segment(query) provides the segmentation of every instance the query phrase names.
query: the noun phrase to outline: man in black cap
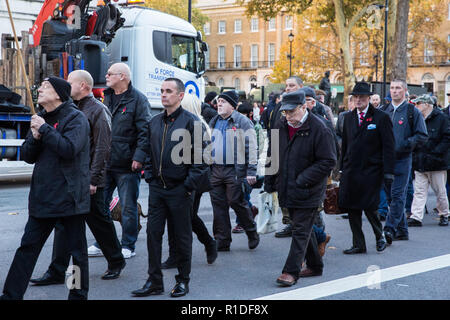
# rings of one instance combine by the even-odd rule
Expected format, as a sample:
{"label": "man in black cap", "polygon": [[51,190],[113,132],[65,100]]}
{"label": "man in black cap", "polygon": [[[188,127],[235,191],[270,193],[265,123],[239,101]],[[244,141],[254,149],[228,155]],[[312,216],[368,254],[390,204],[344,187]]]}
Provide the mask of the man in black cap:
{"label": "man in black cap", "polygon": [[205,98],[204,103],[202,103],[201,112],[202,117],[204,118],[207,123],[209,123],[213,117],[217,115],[217,105],[216,101],[217,93],[213,91],[212,91],[207,94]]}
{"label": "man in black cap", "polygon": [[348,213],[350,226],[353,236],[353,244],[351,248],[344,250],[344,254],[355,254],[367,252],[362,226],[362,210],[373,228],[376,240],[376,250],[381,253],[386,247],[386,241],[383,235],[382,225],[377,212],[380,200],[380,190],[384,179],[388,185],[394,180],[395,144],[392,123],[386,113],[373,107],[369,102],[371,94],[369,84],[365,82],[358,82],[351,93],[356,109],[345,114],[344,118],[342,138],[342,156],[340,160],[340,167],[342,172],[340,180],[339,201],[339,207]]}
{"label": "man in black cap", "polygon": [[[305,93],[301,90],[283,94],[281,110],[284,117],[273,130],[279,129],[279,141],[270,141],[269,147],[273,161],[279,160],[277,172],[265,175],[265,191],[270,193],[277,191],[278,193],[280,207],[288,208],[293,229],[291,247],[281,276],[276,281],[283,286],[293,286],[300,277],[318,275],[322,275],[323,263],[317,248],[311,248],[317,245],[314,232],[312,232],[317,209],[322,199],[322,195],[326,187],[327,178],[336,163],[336,154],[331,132],[321,120],[307,109],[305,102]],[[307,266],[306,270],[301,270],[302,263],[305,258]]]}
{"label": "man in black cap", "polygon": [[235,110],[238,104],[238,96],[235,91],[227,91],[218,96],[218,115],[211,120],[209,127],[213,129],[212,136],[212,151],[213,163],[211,167],[211,181],[212,189],[210,193],[214,216],[213,231],[218,247],[218,251],[229,251],[232,240],[231,235],[231,224],[229,214],[229,206],[234,210],[248,237],[248,248],[253,249],[259,245],[259,237],[250,207],[244,198],[243,185],[244,178],[251,185],[256,184],[257,151],[256,135],[253,124],[250,119]]}
{"label": "man in black cap", "polygon": [[21,242],[20,246],[17,250],[4,285],[2,299],[22,300],[41,250],[57,222],[62,224],[67,236],[67,248],[73,259],[73,275],[74,283],[68,281],[67,285],[70,290],[69,299],[87,299],[89,282],[88,275],[88,261],[85,231],[85,217],[90,208],[89,186],[90,182],[89,165],[89,136],[90,132],[88,120],[84,114],[77,109],[70,98],[71,90],[70,84],[61,78],[49,77],[44,80],[38,90],[38,102],[45,110],[38,115],[34,115],[31,121],[30,130],[22,147],[22,154],[26,162],[34,165],[29,197],[29,216]]}

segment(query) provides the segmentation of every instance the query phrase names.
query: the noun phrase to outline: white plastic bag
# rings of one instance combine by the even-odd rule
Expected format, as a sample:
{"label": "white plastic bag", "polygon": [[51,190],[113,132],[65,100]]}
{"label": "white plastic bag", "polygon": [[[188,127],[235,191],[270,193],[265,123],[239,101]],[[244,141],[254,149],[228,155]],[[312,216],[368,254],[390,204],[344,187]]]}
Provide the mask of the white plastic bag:
{"label": "white plastic bag", "polygon": [[257,231],[260,234],[270,233],[276,231],[278,228],[278,216],[279,207],[277,193],[273,193],[261,192],[260,195],[259,212],[256,217]]}

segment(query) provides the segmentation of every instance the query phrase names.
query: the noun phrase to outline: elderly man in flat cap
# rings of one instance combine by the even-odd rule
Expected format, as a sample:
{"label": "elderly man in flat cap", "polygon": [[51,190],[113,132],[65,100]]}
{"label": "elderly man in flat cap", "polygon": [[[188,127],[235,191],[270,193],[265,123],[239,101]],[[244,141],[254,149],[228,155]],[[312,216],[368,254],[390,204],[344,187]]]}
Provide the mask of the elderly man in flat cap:
{"label": "elderly man in flat cap", "polygon": [[[293,229],[291,247],[281,275],[275,280],[282,286],[293,286],[300,277],[318,275],[322,275],[323,263],[317,249],[312,247],[317,245],[314,232],[312,232],[317,209],[321,202],[322,195],[325,190],[328,176],[336,163],[336,153],[331,132],[323,121],[309,111],[305,103],[305,92],[300,90],[283,94],[281,110],[284,116],[275,128],[279,130],[279,141],[271,140],[269,147],[271,151],[272,159],[279,159],[278,169],[275,174],[265,174],[265,192],[278,192],[280,206],[288,208]],[[307,269],[301,270],[302,263],[305,258]]]}
{"label": "elderly man in flat cap", "polygon": [[29,196],[29,216],[21,242],[20,246],[17,250],[6,279],[1,299],[22,300],[41,250],[58,221],[62,224],[67,236],[67,247],[73,259],[74,283],[66,283],[70,290],[69,299],[87,299],[89,282],[88,275],[88,263],[87,246],[85,232],[85,218],[90,209],[90,175],[89,166],[90,158],[89,153],[90,147],[89,136],[90,132],[88,120],[84,114],[76,108],[70,97],[71,91],[71,85],[64,80],[56,77],[49,77],[44,80],[38,90],[38,102],[45,110],[38,115],[34,115],[31,120],[31,128],[22,147],[22,153],[25,161],[34,165]]}
{"label": "elderly man in flat cap", "polygon": [[437,207],[440,217],[439,226],[448,226],[449,204],[446,192],[447,170],[449,166],[450,133],[448,117],[436,108],[433,108],[433,100],[431,96],[426,94],[420,96],[413,101],[424,117],[429,138],[425,145],[416,149],[413,154],[413,169],[415,174],[414,187],[414,195],[411,210],[412,215],[408,220],[408,227],[421,227],[424,214],[424,208],[427,201],[428,191],[430,185],[435,193],[437,201]]}

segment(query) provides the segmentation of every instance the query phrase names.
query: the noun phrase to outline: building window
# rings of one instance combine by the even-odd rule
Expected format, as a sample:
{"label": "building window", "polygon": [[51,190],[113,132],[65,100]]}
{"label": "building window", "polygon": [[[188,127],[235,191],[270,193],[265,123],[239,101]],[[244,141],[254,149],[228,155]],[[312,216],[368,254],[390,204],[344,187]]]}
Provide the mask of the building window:
{"label": "building window", "polygon": [[210,22],[206,22],[208,23],[205,23],[203,27],[204,31],[205,36],[206,35],[209,35],[210,33]]}
{"label": "building window", "polygon": [[257,32],[259,29],[259,19],[257,18],[252,18],[251,21],[251,32]]}
{"label": "building window", "polygon": [[240,90],[241,86],[240,79],[238,78],[236,78],[234,82],[235,91],[236,90]]}
{"label": "building window", "polygon": [[218,81],[218,85],[219,87],[223,87],[224,85],[224,79],[222,78],[221,77]]}
{"label": "building window", "polygon": [[205,68],[208,69],[210,68],[210,52],[209,50],[205,52],[204,51],[205,63]]}
{"label": "building window", "polygon": [[435,80],[433,75],[429,73],[425,74],[424,74],[422,78],[422,83],[425,88],[426,88],[428,93],[434,93],[434,82]]}
{"label": "building window", "polygon": [[268,31],[275,31],[276,29],[276,18],[270,18],[268,22]]}
{"label": "building window", "polygon": [[434,50],[433,49],[433,42],[431,38],[425,37],[424,42],[424,62],[427,63],[433,63]]}
{"label": "building window", "polygon": [[364,66],[368,66],[369,64],[369,59],[368,61],[369,55],[369,45],[368,41],[364,41],[366,42],[360,42],[359,46],[360,64],[360,65]]}
{"label": "building window", "polygon": [[225,46],[219,46],[218,49],[218,68],[225,68]]}
{"label": "building window", "polygon": [[275,58],[275,44],[271,43],[268,46],[268,65],[269,67],[273,67],[274,66]]}
{"label": "building window", "polygon": [[240,45],[236,45],[235,47],[234,45],[234,66],[235,68],[239,68],[241,67],[241,63],[242,59],[241,60],[242,51],[242,47]]}
{"label": "building window", "polygon": [[219,21],[218,24],[218,33],[221,34],[225,34],[226,32],[226,21]]}
{"label": "building window", "polygon": [[257,68],[258,64],[258,46],[257,44],[253,44],[252,46],[251,44],[251,58],[250,56],[251,66],[253,68]]}
{"label": "building window", "polygon": [[234,32],[237,33],[242,33],[242,20],[238,19],[239,20],[235,20],[234,27]]}
{"label": "building window", "polygon": [[285,29],[288,30],[292,30],[293,28],[293,16],[285,16]]}

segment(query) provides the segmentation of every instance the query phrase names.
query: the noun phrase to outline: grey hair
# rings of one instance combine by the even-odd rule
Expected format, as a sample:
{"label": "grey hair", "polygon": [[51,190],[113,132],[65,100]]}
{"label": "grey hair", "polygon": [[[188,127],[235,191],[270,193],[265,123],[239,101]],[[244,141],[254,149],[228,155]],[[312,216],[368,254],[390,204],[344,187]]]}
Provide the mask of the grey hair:
{"label": "grey hair", "polygon": [[287,79],[294,79],[298,85],[303,85],[303,81],[300,77],[296,76],[292,76]]}
{"label": "grey hair", "polygon": [[396,82],[398,82],[402,84],[403,88],[407,90],[408,89],[407,82],[405,80],[401,79],[395,79],[391,81],[391,83]]}

